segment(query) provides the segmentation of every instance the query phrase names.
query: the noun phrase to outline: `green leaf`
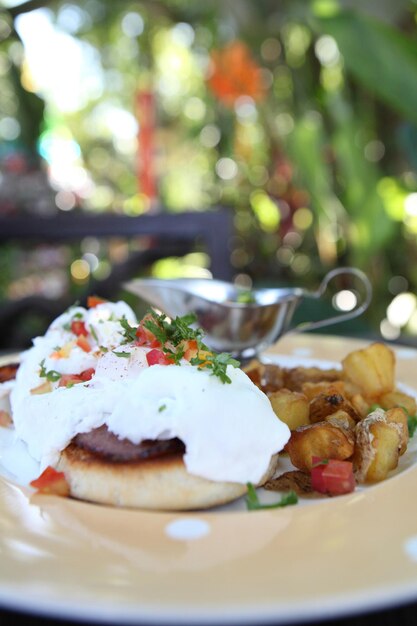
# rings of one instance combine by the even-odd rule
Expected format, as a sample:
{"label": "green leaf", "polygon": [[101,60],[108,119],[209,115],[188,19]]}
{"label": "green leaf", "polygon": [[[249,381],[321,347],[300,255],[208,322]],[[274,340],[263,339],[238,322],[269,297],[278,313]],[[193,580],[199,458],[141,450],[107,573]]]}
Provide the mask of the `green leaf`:
{"label": "green leaf", "polygon": [[122,327],[124,331],[123,335],[125,338],[126,342],[132,342],[136,340],[136,333],[137,327],[132,327],[125,316],[124,316],[119,320],[121,327]]}
{"label": "green leaf", "polygon": [[342,11],[336,15],[314,18],[314,24],[320,32],[330,35],[335,39],[342,54],[346,68],[366,89],[382,100],[404,117],[417,124],[417,43],[391,26],[372,17],[352,11]]}
{"label": "green leaf", "polygon": [[417,416],[415,415],[409,415],[408,413],[407,417],[408,423],[409,436],[411,439],[414,435],[417,428]]}
{"label": "green leaf", "polygon": [[61,378],[62,374],[55,370],[51,370],[47,371],[45,367],[45,359],[43,359],[40,363],[40,368],[39,377],[44,378],[50,382],[55,382],[57,381]]}
{"label": "green leaf", "polygon": [[281,508],[289,505],[293,505],[298,503],[298,499],[297,495],[294,491],[290,491],[282,496],[278,502],[270,504],[260,504],[257,493],[255,488],[252,483],[247,483],[247,489],[246,504],[248,510],[259,510],[266,509]]}
{"label": "green leaf", "polygon": [[117,351],[113,350],[113,354],[114,354],[118,357],[126,358],[130,358],[131,354],[132,353],[121,351]]}

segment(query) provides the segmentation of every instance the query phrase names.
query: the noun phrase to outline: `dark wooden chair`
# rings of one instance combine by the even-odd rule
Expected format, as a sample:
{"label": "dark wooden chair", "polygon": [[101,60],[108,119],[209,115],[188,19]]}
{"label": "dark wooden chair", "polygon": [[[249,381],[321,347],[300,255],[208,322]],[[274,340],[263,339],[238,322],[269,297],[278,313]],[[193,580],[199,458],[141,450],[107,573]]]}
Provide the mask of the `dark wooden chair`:
{"label": "dark wooden chair", "polygon": [[[132,239],[145,237],[151,240],[151,245],[140,251],[131,253],[125,262],[113,265],[109,276],[103,280],[90,282],[81,300],[85,299],[92,293],[108,299],[116,297],[125,281],[146,271],[155,260],[172,256],[182,256],[193,251],[203,249],[210,259],[210,271],[216,279],[232,280],[233,271],[230,261],[230,248],[233,231],[232,213],[222,207],[202,212],[187,212],[178,214],[158,213],[136,217],[108,214],[93,216],[80,213],[60,214],[50,217],[43,217],[19,214],[0,218],[0,245],[12,242],[21,246],[25,244],[75,242],[89,236],[103,239],[120,238]],[[38,296],[33,296],[4,302],[0,306],[0,349],[22,348],[30,341],[31,331],[25,326],[25,319],[29,316],[37,318],[40,330],[44,328],[63,310],[73,302],[66,299],[57,300]]]}

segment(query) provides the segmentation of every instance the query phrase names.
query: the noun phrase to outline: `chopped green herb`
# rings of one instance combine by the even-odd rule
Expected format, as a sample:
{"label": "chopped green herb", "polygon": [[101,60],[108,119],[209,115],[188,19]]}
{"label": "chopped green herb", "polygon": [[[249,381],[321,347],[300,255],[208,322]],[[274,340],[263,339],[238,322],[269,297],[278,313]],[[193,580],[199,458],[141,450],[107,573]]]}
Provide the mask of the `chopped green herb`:
{"label": "chopped green herb", "polygon": [[124,331],[123,335],[126,339],[126,343],[135,341],[137,339],[136,334],[136,332],[137,328],[130,325],[126,317],[124,315],[119,321]]}
{"label": "chopped green herb", "polygon": [[199,369],[212,369],[212,375],[216,376],[224,383],[231,383],[231,380],[227,373],[227,366],[230,365],[236,368],[241,364],[228,353],[221,353],[217,354],[213,353],[201,358],[198,356],[190,360],[192,365],[203,366]]}
{"label": "chopped green herb", "polygon": [[174,364],[179,365],[185,353],[184,349],[180,348],[175,351],[165,347],[162,347],[163,352],[172,360]]}
{"label": "chopped green herb", "polygon": [[119,357],[126,358],[130,358],[131,354],[132,353],[121,351],[117,351],[113,350],[113,354],[114,354]]}
{"label": "chopped green herb", "polygon": [[[225,353],[216,354],[211,352],[203,342],[203,329],[190,327],[197,319],[195,314],[191,313],[168,321],[164,314],[157,314],[152,308],[141,323],[144,328],[150,331],[161,346],[162,351],[175,363],[179,365],[187,348],[187,341],[196,341],[198,351],[202,350],[208,353],[202,357],[198,355],[190,360],[191,365],[200,366],[212,370],[212,375],[216,376],[224,383],[232,383],[227,373],[227,366],[239,367],[240,363],[229,354]],[[119,320],[124,332],[125,343],[138,341],[137,327],[131,326],[125,316]],[[121,352],[118,356],[126,356]]]}
{"label": "chopped green herb", "polygon": [[257,493],[255,488],[252,483],[247,483],[247,489],[246,504],[248,510],[257,510],[266,509],[281,508],[289,505],[293,505],[298,503],[298,499],[297,495],[294,491],[290,491],[282,496],[282,497],[278,502],[270,504],[260,504]]}
{"label": "chopped green herb", "polygon": [[95,329],[91,324],[90,326],[90,332],[92,336],[96,342],[97,344],[98,342],[98,337],[97,333]]}
{"label": "chopped green herb", "polygon": [[45,359],[43,359],[40,363],[40,371],[39,375],[41,378],[45,378],[49,381],[51,382],[55,382],[60,379],[62,375],[58,372],[55,370],[51,370],[47,371],[45,367]]}
{"label": "chopped green herb", "polygon": [[[177,317],[170,322],[166,321],[166,316],[163,314],[159,315],[154,311],[150,311],[152,319],[146,319],[143,323],[144,327],[154,334],[157,340],[163,345],[169,342],[175,347],[184,341],[196,339],[197,343],[201,342],[203,335],[203,330],[191,328],[191,324],[195,322],[197,318],[194,314],[188,314],[181,317]],[[202,348],[206,346],[201,345]]]}
{"label": "chopped green herb", "polygon": [[164,404],[162,405],[158,408],[158,412],[160,412],[160,413],[164,411],[165,409],[166,411],[167,406],[168,405]]}
{"label": "chopped green herb", "polygon": [[106,353],[110,350],[107,347],[103,346],[99,346],[100,351],[104,353]]}
{"label": "chopped green herb", "polygon": [[411,439],[414,435],[417,429],[417,416],[415,415],[411,415],[407,414],[408,426],[409,436]]}

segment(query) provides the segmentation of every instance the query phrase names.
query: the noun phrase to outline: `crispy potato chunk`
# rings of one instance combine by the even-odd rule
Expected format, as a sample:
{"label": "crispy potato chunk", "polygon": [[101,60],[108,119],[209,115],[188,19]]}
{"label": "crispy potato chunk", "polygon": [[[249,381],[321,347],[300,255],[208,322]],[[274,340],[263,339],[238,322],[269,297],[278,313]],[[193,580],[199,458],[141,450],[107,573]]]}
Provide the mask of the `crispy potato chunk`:
{"label": "crispy potato chunk", "polygon": [[346,395],[345,392],[345,382],[341,380],[337,380],[333,381],[308,382],[302,383],[302,393],[311,401],[317,396],[322,393],[328,393],[329,389],[332,389],[333,391],[342,395]]}
{"label": "crispy potato chunk", "polygon": [[321,382],[325,381],[332,382],[340,379],[341,370],[335,369],[322,369],[318,367],[299,367],[295,368],[284,369],[284,386],[292,391],[302,391],[303,384],[307,382]]}
{"label": "crispy potato chunk", "polygon": [[411,396],[402,392],[395,390],[384,394],[378,399],[378,404],[384,409],[388,409],[396,407],[400,407],[404,408],[406,412],[410,415],[415,415],[417,412],[417,404],[415,399]]}
{"label": "crispy potato chunk", "polygon": [[284,370],[280,366],[272,364],[265,364],[253,359],[244,369],[245,372],[256,386],[257,386],[265,393],[271,393],[284,387]]}
{"label": "crispy potato chunk", "polygon": [[334,413],[326,416],[325,420],[335,425],[343,428],[349,430],[353,431],[356,425],[356,421],[345,411],[339,410]]}
{"label": "crispy potato chunk", "polygon": [[309,423],[309,403],[307,397],[298,392],[292,392],[287,389],[282,389],[270,394],[269,397],[273,410],[279,418],[289,426],[290,430],[293,430],[298,427]]}
{"label": "crispy potato chunk", "polygon": [[385,479],[390,471],[397,467],[402,441],[402,425],[394,421],[388,422],[385,413],[382,409],[377,409],[366,418],[357,424],[355,431],[356,440],[355,451],[353,460],[356,478],[358,482],[378,482]]}
{"label": "crispy potato chunk", "polygon": [[294,466],[304,471],[310,471],[312,466],[312,460],[313,456],[330,459],[345,460],[351,457],[354,451],[354,436],[350,431],[332,423],[324,421],[301,427],[292,432],[290,439],[284,448],[288,453],[291,461]]}
{"label": "crispy potato chunk", "polygon": [[286,472],[275,478],[269,479],[263,486],[264,489],[271,491],[294,491],[299,495],[305,497],[325,497],[324,494],[319,494],[313,490],[311,483],[311,478],[310,474],[299,470],[294,470]]}
{"label": "crispy potato chunk", "polygon": [[352,352],[345,357],[342,362],[344,374],[348,379],[356,385],[367,398],[375,398],[384,394],[390,392],[394,389],[395,361],[395,357],[393,352],[387,345],[380,343],[374,343],[364,349],[357,350]]}
{"label": "crispy potato chunk", "polygon": [[400,455],[404,454],[407,449],[409,439],[408,420],[406,411],[400,407],[395,407],[388,410],[385,415],[386,419],[388,423],[395,423],[401,425],[401,442]]}
{"label": "crispy potato chunk", "polygon": [[329,387],[327,391],[316,396],[310,403],[310,421],[313,423],[322,421],[329,415],[339,410],[343,411],[349,414],[355,421],[359,421],[360,416],[350,402],[333,387]]}
{"label": "crispy potato chunk", "polygon": [[361,419],[365,417],[369,414],[370,410],[370,402],[365,399],[360,393],[356,393],[349,399],[356,412],[357,412]]}

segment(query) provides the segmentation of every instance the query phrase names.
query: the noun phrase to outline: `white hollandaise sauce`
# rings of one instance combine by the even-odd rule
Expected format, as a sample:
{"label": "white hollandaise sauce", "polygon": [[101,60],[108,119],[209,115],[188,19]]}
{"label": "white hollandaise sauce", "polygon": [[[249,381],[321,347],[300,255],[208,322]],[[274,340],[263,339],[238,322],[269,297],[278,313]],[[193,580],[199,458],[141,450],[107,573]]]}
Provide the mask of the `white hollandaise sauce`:
{"label": "white hollandaise sauce", "polygon": [[177,437],[185,444],[184,462],[190,473],[212,480],[257,484],[267,469],[272,456],[281,450],[291,435],[288,428],[275,414],[266,395],[257,388],[243,371],[228,364],[225,371],[230,382],[225,382],[209,368],[199,367],[182,357],[177,364],[149,364],[148,357],[153,348],[126,336],[126,324],[135,329],[138,323],[131,308],[124,302],[106,303],[88,309],[72,307],[53,322],[44,336],[34,339],[33,346],[23,354],[16,379],[11,386],[10,401],[15,433],[18,440],[25,443],[32,458],[40,464],[40,469],[57,463],[60,453],[76,435],[104,425],[119,438],[138,443],[145,439],[166,439]]}

